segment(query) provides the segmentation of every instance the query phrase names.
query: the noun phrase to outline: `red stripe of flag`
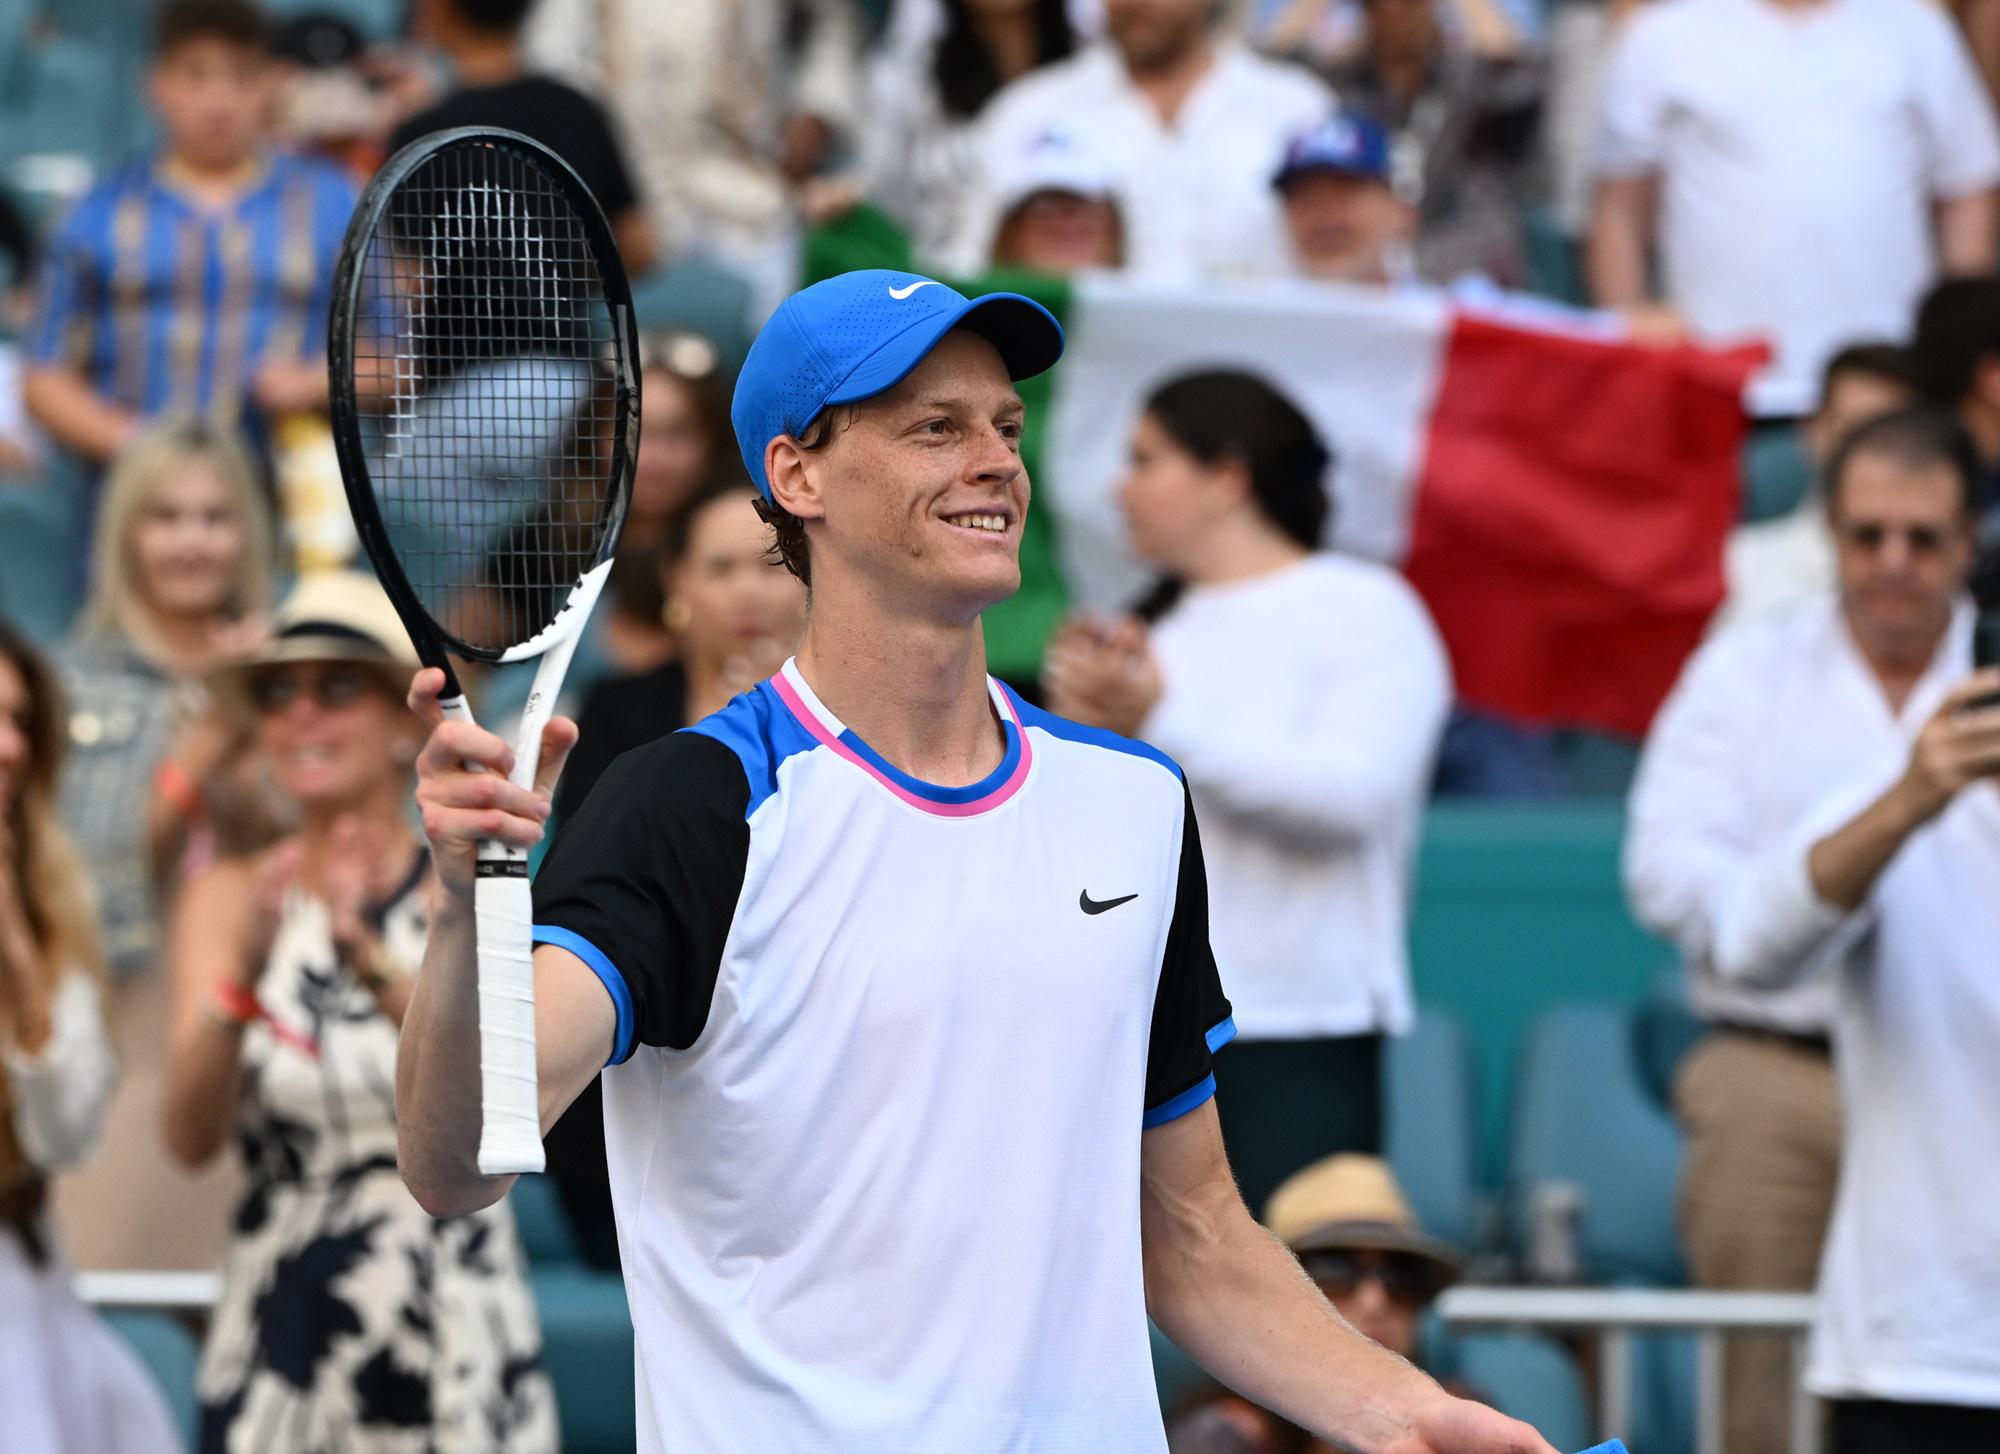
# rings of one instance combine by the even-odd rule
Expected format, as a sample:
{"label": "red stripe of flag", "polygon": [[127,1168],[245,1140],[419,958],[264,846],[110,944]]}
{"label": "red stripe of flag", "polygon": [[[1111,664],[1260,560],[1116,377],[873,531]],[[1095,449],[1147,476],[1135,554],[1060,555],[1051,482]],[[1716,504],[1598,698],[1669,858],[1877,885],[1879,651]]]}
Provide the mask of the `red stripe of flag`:
{"label": "red stripe of flag", "polygon": [[1723,546],[1739,512],[1739,456],[1748,426],[1741,403],[1744,384],[1767,356],[1761,345],[1724,351],[1604,343],[1458,315],[1451,326],[1441,383],[1423,450],[1404,571],[1429,606],[1449,648],[1461,701],[1520,721],[1643,734],[1724,594]]}

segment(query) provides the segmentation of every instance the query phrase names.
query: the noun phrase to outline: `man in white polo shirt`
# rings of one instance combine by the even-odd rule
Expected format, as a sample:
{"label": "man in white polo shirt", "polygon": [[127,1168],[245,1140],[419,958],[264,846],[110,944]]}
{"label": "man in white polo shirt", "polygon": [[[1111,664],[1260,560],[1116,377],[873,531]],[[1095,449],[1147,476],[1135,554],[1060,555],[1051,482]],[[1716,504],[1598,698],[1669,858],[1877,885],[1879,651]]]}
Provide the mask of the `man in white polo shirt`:
{"label": "man in white polo shirt", "polygon": [[[881,271],[836,276],[787,299],[750,350],[731,415],[785,562],[810,585],[813,612],[797,659],[710,718],[617,759],[567,826],[536,880],[536,1037],[545,1126],[602,1067],[610,1178],[637,1345],[640,1450],[1162,1454],[1146,1314],[1216,1376],[1305,1427],[1366,1454],[1554,1454],[1528,1427],[1446,1392],[1348,1327],[1240,1201],[1217,1132],[1209,1057],[1233,1032],[1209,943],[1200,840],[1179,768],[1154,748],[1039,712],[987,676],[980,613],[1015,590],[1029,488],[1019,453],[1024,407],[1011,384],[1054,363],[1062,335],[1047,311],[1016,294],[967,299],[928,277]],[[440,723],[421,757],[419,795],[439,872],[428,954],[403,1030],[397,1101],[402,1171],[422,1203],[441,1215],[492,1203],[511,1180],[478,1175],[478,1043],[470,887],[476,839],[539,840],[547,800],[499,781],[506,744],[464,724]],[[549,731],[550,781],[575,735],[566,724]],[[435,723],[439,672],[411,692]]]}
{"label": "man in white polo shirt", "polygon": [[[1972,563],[1972,446],[1948,414],[1909,408],[1861,424],[1835,453],[1825,478],[1841,590],[1788,616],[1750,622],[1713,637],[1691,663],[1653,730],[1633,795],[1625,871],[1637,914],[1686,953],[1696,1006],[1719,1027],[1682,1073],[1677,1095],[1690,1125],[1689,1201],[1682,1208],[1693,1263],[1711,1285],[1771,1286],[1809,1257],[1826,1215],[1822,1186],[1836,1131],[1820,1102],[1825,1077],[1838,1076],[1840,1109],[1838,1186],[1818,1277],[1819,1301],[1808,1385],[1835,1402],[1835,1454],[2000,1448],[2000,1218],[1992,1195],[2000,1128],[2000,709],[1978,700],[2000,689],[2000,671],[1974,672],[1966,581]],[[1781,1447],[1783,1353],[1732,1355],[1731,1448]]]}
{"label": "man in white polo shirt", "polygon": [[1945,7],[1924,0],[1665,0],[1641,8],[1618,45],[1604,84],[1598,153],[1600,183],[1589,245],[1589,277],[1599,304],[1626,309],[1648,300],[1649,256],[1657,243],[1662,300],[1704,338],[1764,335],[1776,348],[1775,364],[1753,385],[1752,402],[1759,415],[1793,418],[1811,410],[1822,366],[1839,347],[1861,339],[1905,337],[1916,301],[1936,274],[1990,272],[1996,252],[1995,185],[2000,182],[2000,145],[1991,104]]}
{"label": "man in white polo shirt", "polygon": [[1111,165],[1126,225],[1124,265],[1128,271],[1175,281],[1209,277],[1279,276],[1289,271],[1281,215],[1268,186],[1271,166],[1292,136],[1332,114],[1333,94],[1303,67],[1262,58],[1218,30],[1215,0],[1105,0],[1107,39],[1009,84],[989,104],[978,124],[979,166],[949,262],[967,275],[984,267],[1002,206],[998,187],[1045,133],[1085,135]]}

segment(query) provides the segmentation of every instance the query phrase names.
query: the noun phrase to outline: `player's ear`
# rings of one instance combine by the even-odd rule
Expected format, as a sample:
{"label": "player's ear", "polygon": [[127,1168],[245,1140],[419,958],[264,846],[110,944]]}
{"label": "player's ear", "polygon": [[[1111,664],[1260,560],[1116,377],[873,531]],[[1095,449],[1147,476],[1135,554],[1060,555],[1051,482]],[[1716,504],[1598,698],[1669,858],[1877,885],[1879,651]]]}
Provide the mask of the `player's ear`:
{"label": "player's ear", "polygon": [[812,468],[813,457],[790,435],[780,435],[766,445],[765,472],[774,502],[798,519],[821,519],[825,515],[817,471]]}

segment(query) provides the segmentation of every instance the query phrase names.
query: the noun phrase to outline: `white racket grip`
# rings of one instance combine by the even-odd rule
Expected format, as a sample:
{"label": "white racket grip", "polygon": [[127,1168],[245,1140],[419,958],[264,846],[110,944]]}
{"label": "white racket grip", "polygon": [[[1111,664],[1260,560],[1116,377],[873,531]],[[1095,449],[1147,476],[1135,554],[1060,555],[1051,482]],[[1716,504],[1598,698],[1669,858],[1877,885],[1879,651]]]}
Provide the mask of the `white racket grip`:
{"label": "white racket grip", "polygon": [[532,956],[532,903],[530,882],[525,876],[483,875],[474,881],[477,949],[482,1121],[477,1160],[480,1173],[491,1176],[543,1171],[544,1158],[539,1119]]}

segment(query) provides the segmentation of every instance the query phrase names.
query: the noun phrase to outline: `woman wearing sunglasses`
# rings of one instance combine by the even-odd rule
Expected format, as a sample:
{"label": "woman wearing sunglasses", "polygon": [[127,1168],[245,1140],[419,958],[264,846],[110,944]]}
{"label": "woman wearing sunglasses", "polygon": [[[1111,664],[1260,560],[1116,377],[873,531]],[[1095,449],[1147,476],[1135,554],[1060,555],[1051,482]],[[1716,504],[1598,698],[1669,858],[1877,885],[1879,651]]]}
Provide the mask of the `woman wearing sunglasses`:
{"label": "woman wearing sunglasses", "polygon": [[443,1451],[554,1449],[556,1437],[551,1389],[539,1368],[540,1334],[506,1207],[433,1221],[406,1191],[396,1169],[393,1085],[399,1027],[424,945],[428,859],[407,815],[422,727],[402,704],[402,686],[418,663],[392,608],[372,578],[348,571],[308,576],[278,613],[275,635],[259,653],[211,678],[217,697],[250,724],[273,776],[297,811],[298,832],[253,858],[225,858],[187,884],[169,933],[175,996],[164,1123],[169,1148],[191,1167],[212,1160],[234,1135],[244,1149],[246,1181],[199,1375],[203,1449],[360,1453],[421,1447]]}

